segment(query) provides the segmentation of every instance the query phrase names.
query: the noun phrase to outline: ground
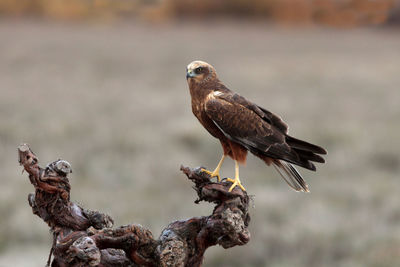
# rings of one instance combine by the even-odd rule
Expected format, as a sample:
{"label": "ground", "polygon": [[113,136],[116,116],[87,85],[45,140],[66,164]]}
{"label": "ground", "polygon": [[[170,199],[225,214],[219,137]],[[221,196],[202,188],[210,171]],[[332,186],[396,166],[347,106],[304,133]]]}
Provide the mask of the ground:
{"label": "ground", "polygon": [[[400,164],[400,92],[400,36],[392,30],[382,28],[353,30],[313,29],[299,30],[274,28],[263,23],[246,23],[220,22],[213,24],[178,23],[159,26],[129,22],[110,25],[88,24],[66,24],[31,21],[1,20],[0,25],[0,165],[1,172],[0,203],[0,266],[44,266],[52,240],[48,228],[40,219],[32,215],[26,199],[32,187],[16,162],[16,149],[19,143],[28,142],[44,164],[58,158],[67,159],[72,165],[72,198],[87,208],[100,210],[112,215],[117,225],[139,223],[151,229],[156,237],[170,221],[211,213],[211,205],[193,205],[195,196],[190,183],[179,170],[179,165],[215,167],[222,153],[219,143],[202,128],[191,113],[189,93],[185,79],[185,66],[194,59],[201,59],[214,65],[221,79],[233,90],[264,107],[281,115],[290,126],[290,133],[299,138],[311,141],[328,149],[327,164],[317,166],[318,173],[301,170],[310,186],[311,194],[294,193],[280,178],[273,168],[268,168],[257,158],[249,156],[247,166],[240,168],[242,182],[254,199],[250,230],[253,237],[248,245],[231,249],[213,248],[206,252],[204,266],[309,266],[395,266],[400,264],[400,211],[398,203]],[[222,177],[233,176],[234,162],[227,160],[222,169]]]}

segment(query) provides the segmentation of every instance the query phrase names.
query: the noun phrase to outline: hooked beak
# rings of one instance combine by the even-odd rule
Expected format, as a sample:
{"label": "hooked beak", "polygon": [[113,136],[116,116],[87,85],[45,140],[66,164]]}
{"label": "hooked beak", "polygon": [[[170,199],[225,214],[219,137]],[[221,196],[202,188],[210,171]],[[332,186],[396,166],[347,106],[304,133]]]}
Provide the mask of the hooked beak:
{"label": "hooked beak", "polygon": [[187,70],[186,75],[186,79],[187,79],[195,77],[195,73],[191,70]]}

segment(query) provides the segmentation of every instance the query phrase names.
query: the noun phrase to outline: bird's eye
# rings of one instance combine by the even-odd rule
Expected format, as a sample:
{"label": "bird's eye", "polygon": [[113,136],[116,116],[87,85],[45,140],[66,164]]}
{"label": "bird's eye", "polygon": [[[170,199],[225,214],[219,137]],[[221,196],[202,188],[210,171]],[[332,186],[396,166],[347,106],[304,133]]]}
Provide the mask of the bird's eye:
{"label": "bird's eye", "polygon": [[195,69],[195,73],[199,74],[200,73],[204,70],[203,69],[202,67],[199,67]]}

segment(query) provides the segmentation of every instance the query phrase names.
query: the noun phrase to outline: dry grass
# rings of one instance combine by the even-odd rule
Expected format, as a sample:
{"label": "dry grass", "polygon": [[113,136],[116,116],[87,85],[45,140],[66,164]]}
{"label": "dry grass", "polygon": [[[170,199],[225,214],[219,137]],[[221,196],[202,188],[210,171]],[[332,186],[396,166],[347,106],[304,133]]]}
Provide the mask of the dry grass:
{"label": "dry grass", "polygon": [[0,16],[9,16],[13,17],[30,16],[65,21],[80,21],[84,20],[107,21],[130,18],[154,22],[158,23],[183,18],[188,19],[195,18],[199,19],[227,17],[246,19],[261,19],[292,26],[319,24],[340,27],[353,27],[363,25],[378,25],[385,22],[391,10],[398,4],[398,0],[381,0],[377,1],[365,0],[284,0],[205,0],[199,1],[193,0],[71,0],[0,0]]}
{"label": "dry grass", "polygon": [[[400,165],[399,147],[400,117],[399,102],[400,37],[392,32],[375,30],[333,31],[283,31],[256,24],[187,25],[158,27],[121,24],[110,26],[71,25],[0,21],[0,165],[1,173],[0,216],[0,266],[43,266],[51,243],[47,226],[30,212],[25,196],[33,189],[16,161],[16,146],[22,142],[28,142],[44,163],[60,157],[71,162],[74,172],[71,178],[73,199],[90,208],[105,211],[114,217],[117,225],[133,222],[145,225],[158,235],[162,227],[172,220],[210,213],[210,206],[192,204],[194,197],[190,184],[179,171],[179,164],[214,167],[222,153],[219,144],[206,133],[192,115],[184,72],[186,64],[195,59],[202,59],[212,63],[228,86],[257,103],[281,115],[291,126],[291,134],[329,148],[328,164],[320,166],[317,174],[302,171],[311,187],[311,194],[298,194],[291,191],[275,172],[253,156],[241,171],[242,179],[250,194],[255,195],[251,226],[252,240],[247,246],[226,250],[214,248],[206,252],[205,266],[395,266],[400,264],[400,213],[398,200]],[[222,170],[225,177],[233,175],[233,164],[228,160]],[[18,249],[23,250],[23,258],[15,253]]]}

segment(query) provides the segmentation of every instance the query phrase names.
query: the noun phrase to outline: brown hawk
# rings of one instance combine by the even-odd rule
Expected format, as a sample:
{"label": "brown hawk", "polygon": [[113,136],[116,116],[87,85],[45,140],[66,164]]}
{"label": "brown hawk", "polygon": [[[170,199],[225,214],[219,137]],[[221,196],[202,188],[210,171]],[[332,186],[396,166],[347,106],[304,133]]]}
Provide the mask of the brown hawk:
{"label": "brown hawk", "polygon": [[235,179],[227,179],[233,183],[229,190],[230,191],[237,186],[244,190],[239,178],[239,163],[245,163],[248,150],[261,159],[268,165],[273,165],[290,187],[297,191],[309,192],[308,186],[293,164],[315,171],[316,167],[312,162],[325,163],[324,159],[319,154],[327,154],[326,150],[319,146],[300,140],[288,135],[288,126],[280,117],[240,96],[227,88],[218,78],[214,67],[204,61],[194,61],[187,66],[186,78],[189,86],[193,113],[210,134],[220,140],[223,150],[223,156],[214,171],[202,170],[221,181],[219,171],[226,156],[231,157],[235,162]]}

